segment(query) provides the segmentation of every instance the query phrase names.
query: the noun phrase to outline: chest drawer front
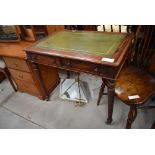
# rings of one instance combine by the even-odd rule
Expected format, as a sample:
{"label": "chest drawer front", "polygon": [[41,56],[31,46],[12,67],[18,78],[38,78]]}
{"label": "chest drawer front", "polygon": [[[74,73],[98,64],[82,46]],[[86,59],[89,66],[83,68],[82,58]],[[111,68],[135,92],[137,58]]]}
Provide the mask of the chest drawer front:
{"label": "chest drawer front", "polygon": [[27,64],[25,60],[16,58],[4,57],[4,59],[8,67],[15,69],[17,69],[23,71],[30,72]]}
{"label": "chest drawer front", "polygon": [[20,71],[12,69],[9,68],[9,70],[13,78],[21,80],[24,82],[25,81],[26,82],[33,83],[33,79],[30,73]]}
{"label": "chest drawer front", "polygon": [[27,83],[17,79],[15,79],[17,85],[20,91],[21,90],[29,93],[38,94],[39,94],[39,92],[37,88],[34,83]]}

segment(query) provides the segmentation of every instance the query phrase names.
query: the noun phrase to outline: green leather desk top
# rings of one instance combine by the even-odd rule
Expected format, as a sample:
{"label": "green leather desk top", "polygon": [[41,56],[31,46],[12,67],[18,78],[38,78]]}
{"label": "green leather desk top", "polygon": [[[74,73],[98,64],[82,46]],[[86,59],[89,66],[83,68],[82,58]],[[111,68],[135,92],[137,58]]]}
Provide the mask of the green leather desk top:
{"label": "green leather desk top", "polygon": [[48,50],[62,51],[69,52],[83,53],[96,56],[100,56],[105,57],[112,58],[113,54],[114,54],[124,38],[125,38],[126,34],[105,33],[88,32],[84,31],[86,32],[74,31],[76,32],[70,31],[71,32],[65,31],[60,31],[48,37],[34,46],[36,48]]}

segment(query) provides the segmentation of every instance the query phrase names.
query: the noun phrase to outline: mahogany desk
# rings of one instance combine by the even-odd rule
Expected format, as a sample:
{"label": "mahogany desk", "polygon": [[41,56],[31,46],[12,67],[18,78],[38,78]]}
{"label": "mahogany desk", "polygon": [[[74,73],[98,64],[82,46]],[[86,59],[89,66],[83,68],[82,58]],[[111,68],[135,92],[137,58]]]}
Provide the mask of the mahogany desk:
{"label": "mahogany desk", "polygon": [[42,64],[70,71],[77,72],[82,72],[95,75],[100,76],[105,80],[107,80],[108,86],[108,114],[107,123],[111,124],[112,120],[113,105],[115,90],[115,81],[126,59],[133,36],[131,34],[123,33],[108,33],[92,31],[69,31],[66,30],[62,31],[56,32],[40,41],[25,49],[26,53],[27,53],[28,59],[32,64],[35,73],[46,95],[46,100],[49,97],[45,88],[45,85],[43,81],[39,71],[38,64]]}

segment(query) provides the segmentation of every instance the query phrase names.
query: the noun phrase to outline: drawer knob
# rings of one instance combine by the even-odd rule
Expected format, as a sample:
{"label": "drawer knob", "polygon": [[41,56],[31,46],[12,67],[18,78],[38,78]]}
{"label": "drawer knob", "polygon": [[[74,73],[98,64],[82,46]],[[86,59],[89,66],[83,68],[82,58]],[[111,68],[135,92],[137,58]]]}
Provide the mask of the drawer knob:
{"label": "drawer knob", "polygon": [[15,64],[15,67],[18,67],[18,64]]}
{"label": "drawer knob", "polygon": [[27,89],[30,87],[26,86],[24,87]]}
{"label": "drawer knob", "polygon": [[98,72],[98,68],[97,67],[93,70],[96,72]]}
{"label": "drawer knob", "polygon": [[20,78],[23,78],[23,75],[19,75]]}
{"label": "drawer knob", "polygon": [[53,59],[52,58],[51,64],[55,64],[57,62]]}
{"label": "drawer knob", "polygon": [[71,64],[70,61],[67,61],[66,64],[68,66]]}
{"label": "drawer knob", "polygon": [[31,58],[34,59],[36,58],[36,55],[31,55]]}

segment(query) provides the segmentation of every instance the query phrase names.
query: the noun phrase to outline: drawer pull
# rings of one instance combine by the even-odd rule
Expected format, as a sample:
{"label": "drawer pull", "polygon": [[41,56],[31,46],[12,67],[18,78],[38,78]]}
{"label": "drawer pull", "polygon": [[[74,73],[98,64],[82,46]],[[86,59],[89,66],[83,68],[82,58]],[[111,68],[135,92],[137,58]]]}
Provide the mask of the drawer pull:
{"label": "drawer pull", "polygon": [[52,58],[51,64],[55,64],[57,62],[53,59]]}
{"label": "drawer pull", "polygon": [[19,75],[20,78],[23,78],[23,75]]}
{"label": "drawer pull", "polygon": [[27,86],[23,86],[27,89],[30,87]]}
{"label": "drawer pull", "polygon": [[98,72],[98,68],[97,67],[93,70],[96,72]]}
{"label": "drawer pull", "polygon": [[32,60],[33,59],[36,59],[37,58],[36,55],[31,55]]}
{"label": "drawer pull", "polygon": [[70,64],[70,62],[66,62],[68,63],[65,65],[69,66]]}
{"label": "drawer pull", "polygon": [[66,66],[70,66],[71,64],[72,63],[68,60],[65,62]]}
{"label": "drawer pull", "polygon": [[18,67],[18,64],[15,63],[15,67]]}

